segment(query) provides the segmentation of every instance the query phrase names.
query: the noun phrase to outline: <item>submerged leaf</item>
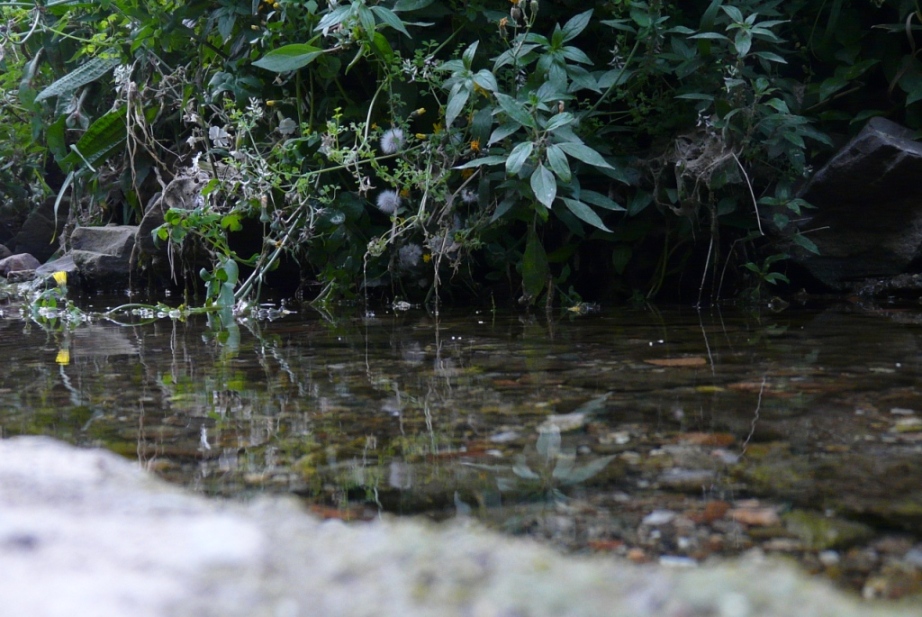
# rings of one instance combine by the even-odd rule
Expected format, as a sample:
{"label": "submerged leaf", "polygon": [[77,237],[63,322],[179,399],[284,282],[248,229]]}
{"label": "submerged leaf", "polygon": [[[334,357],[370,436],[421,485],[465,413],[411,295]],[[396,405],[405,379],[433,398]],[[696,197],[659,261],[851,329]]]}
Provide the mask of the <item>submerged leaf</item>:
{"label": "submerged leaf", "polygon": [[604,469],[618,455],[610,455],[595,459],[591,463],[581,466],[575,466],[560,475],[554,474],[555,478],[559,479],[564,485],[570,485],[583,482],[596,475]]}

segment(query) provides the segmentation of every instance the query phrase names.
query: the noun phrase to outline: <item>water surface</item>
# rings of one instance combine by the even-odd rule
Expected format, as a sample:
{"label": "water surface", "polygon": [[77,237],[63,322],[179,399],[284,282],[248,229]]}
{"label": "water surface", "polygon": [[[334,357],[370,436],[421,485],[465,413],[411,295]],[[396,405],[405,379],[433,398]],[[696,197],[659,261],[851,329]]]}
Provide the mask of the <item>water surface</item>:
{"label": "water surface", "polygon": [[276,320],[250,321],[228,331],[200,319],[124,325],[103,321],[68,329],[25,322],[10,308],[0,322],[4,370],[0,372],[0,433],[4,436],[44,433],[79,445],[108,447],[171,480],[210,495],[246,498],[265,492],[294,493],[319,515],[352,520],[392,513],[434,518],[473,517],[507,532],[537,536],[567,550],[609,552],[641,562],[657,560],[684,565],[755,549],[794,555],[803,564],[871,597],[916,594],[922,580],[922,399],[919,381],[922,312],[846,304],[771,313],[683,309],[608,309],[586,316],[447,311],[436,317],[416,309],[330,317],[305,308]]}

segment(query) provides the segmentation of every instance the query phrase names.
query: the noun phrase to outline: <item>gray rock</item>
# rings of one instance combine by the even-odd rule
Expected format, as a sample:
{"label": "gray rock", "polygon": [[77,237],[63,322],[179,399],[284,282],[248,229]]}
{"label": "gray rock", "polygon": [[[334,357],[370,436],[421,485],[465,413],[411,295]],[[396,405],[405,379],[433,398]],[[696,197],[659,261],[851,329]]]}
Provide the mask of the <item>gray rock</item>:
{"label": "gray rock", "polygon": [[52,275],[56,272],[62,271],[68,274],[69,280],[73,280],[70,277],[77,274],[77,267],[73,259],[72,255],[68,254],[59,258],[41,265],[35,272],[37,276],[44,278]]}
{"label": "gray rock", "polygon": [[164,223],[164,215],[166,211],[172,208],[190,209],[195,207],[201,199],[201,190],[205,182],[204,176],[177,176],[166,187],[163,193],[155,195],[148,204],[137,233],[137,242],[140,253],[150,255],[164,255],[166,250],[166,242],[155,242],[152,236],[152,232]]}
{"label": "gray rock", "polygon": [[22,253],[9,256],[0,260],[0,275],[5,276],[9,276],[11,272],[34,271],[42,264],[32,255],[27,253]]}
{"label": "gray rock", "polygon": [[30,253],[40,261],[46,261],[57,251],[58,245],[56,238],[60,237],[67,220],[67,202],[62,203],[58,212],[54,212],[54,199],[49,199],[29,214],[21,227],[9,244],[9,248],[15,253]]}
{"label": "gray rock", "polygon": [[70,238],[71,248],[69,253],[78,271],[85,283],[95,287],[108,287],[127,282],[130,272],[130,259],[138,226],[119,226],[91,227],[77,227]]}
{"label": "gray rock", "polygon": [[918,180],[922,175],[922,143],[914,141],[911,131],[883,118],[872,118],[864,129],[826,164],[801,191],[800,196],[818,208],[809,220],[800,224],[803,230],[823,229],[809,234],[820,250],[820,256],[802,254],[795,257],[819,281],[831,288],[843,289],[851,282],[873,277],[888,277],[903,273],[912,262],[922,257],[922,188]]}
{"label": "gray rock", "polygon": [[756,556],[720,565],[686,568],[640,567],[608,558],[567,557],[529,541],[501,537],[472,526],[427,524],[408,520],[387,520],[348,526],[340,522],[321,522],[305,514],[292,499],[267,498],[248,504],[205,499],[167,485],[142,471],[136,465],[107,452],[80,450],[43,437],[0,440],[0,593],[3,614],[42,617],[83,615],[108,616],[330,616],[551,616],[616,615],[620,617],[698,615],[781,617],[800,615],[839,617],[917,615],[919,608],[863,603],[788,565]]}

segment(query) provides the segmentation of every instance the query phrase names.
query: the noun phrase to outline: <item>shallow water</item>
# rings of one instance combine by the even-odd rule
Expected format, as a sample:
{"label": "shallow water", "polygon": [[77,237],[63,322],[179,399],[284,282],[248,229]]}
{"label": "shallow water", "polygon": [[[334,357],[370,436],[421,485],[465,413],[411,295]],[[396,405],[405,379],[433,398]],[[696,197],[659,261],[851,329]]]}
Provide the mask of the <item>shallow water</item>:
{"label": "shallow water", "polygon": [[363,520],[386,512],[444,518],[471,516],[511,533],[534,535],[568,550],[610,552],[641,562],[659,560],[683,565],[755,548],[794,555],[805,565],[869,596],[905,596],[922,588],[922,392],[919,381],[922,311],[843,304],[757,313],[680,309],[606,309],[588,316],[444,312],[437,319],[420,310],[334,317],[304,309],[274,321],[253,321],[231,330],[214,329],[203,319],[124,325],[100,321],[68,331],[25,322],[10,308],[0,322],[0,349],[6,361],[0,376],[0,435],[45,433],[81,445],[101,445],[137,460],[166,478],[207,494],[248,498],[263,492],[295,493],[321,516]]}

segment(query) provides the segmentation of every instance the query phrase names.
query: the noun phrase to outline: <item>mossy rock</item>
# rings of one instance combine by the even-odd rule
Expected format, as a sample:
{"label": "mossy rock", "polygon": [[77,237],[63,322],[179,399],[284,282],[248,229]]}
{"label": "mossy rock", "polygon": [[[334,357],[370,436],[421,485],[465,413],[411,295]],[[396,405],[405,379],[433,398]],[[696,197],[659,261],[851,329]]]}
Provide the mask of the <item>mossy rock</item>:
{"label": "mossy rock", "polygon": [[802,541],[807,548],[815,550],[842,549],[869,540],[874,534],[873,529],[867,525],[834,517],[828,517],[816,512],[805,510],[793,510],[783,516],[785,527]]}

